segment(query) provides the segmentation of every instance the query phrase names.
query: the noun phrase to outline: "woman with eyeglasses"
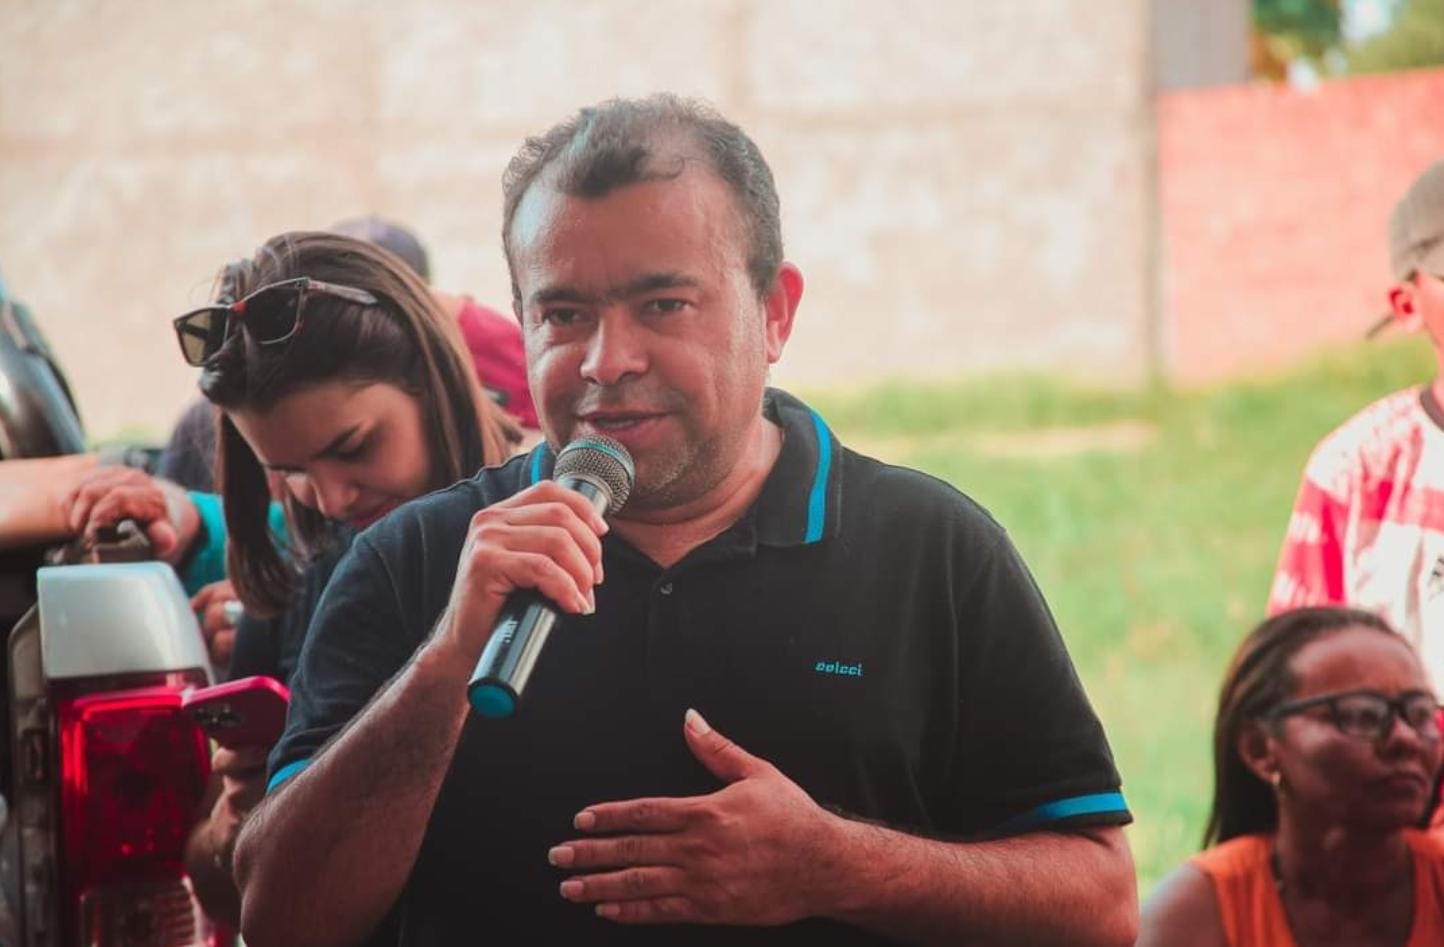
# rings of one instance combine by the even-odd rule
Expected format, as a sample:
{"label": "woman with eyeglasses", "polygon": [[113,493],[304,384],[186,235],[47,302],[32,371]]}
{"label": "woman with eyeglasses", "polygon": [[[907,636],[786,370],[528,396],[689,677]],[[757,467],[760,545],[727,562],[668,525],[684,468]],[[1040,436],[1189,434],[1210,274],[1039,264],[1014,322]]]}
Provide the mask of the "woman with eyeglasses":
{"label": "woman with eyeglasses", "polygon": [[[231,678],[264,675],[288,682],[312,612],[339,558],[356,534],[405,501],[451,484],[507,457],[521,433],[483,394],[455,322],[444,313],[426,286],[400,259],[366,242],[329,233],[299,232],[270,239],[250,260],[228,266],[220,276],[216,302],[173,321],[184,359],[201,370],[200,391],[218,410],[217,464],[226,532],[226,570],[245,611],[236,631]],[[191,833],[186,861],[198,894],[213,917],[235,925],[240,910],[228,863],[240,821],[263,793],[265,748],[243,751],[219,750],[214,760],[216,802]],[[87,501],[83,518],[109,517],[146,508],[122,493],[123,502]],[[285,506],[284,541],[269,520],[273,496]],[[152,488],[131,484],[137,496]]]}
{"label": "woman with eyeglasses", "polygon": [[1214,732],[1215,798],[1205,834],[1206,849],[1164,880],[1144,909],[1140,947],[1315,947],[1322,945],[1413,947],[1444,944],[1444,837],[1420,830],[1430,814],[1441,760],[1439,705],[1409,644],[1373,613],[1345,608],[1306,608],[1280,614],[1258,626],[1242,643],[1225,675]]}

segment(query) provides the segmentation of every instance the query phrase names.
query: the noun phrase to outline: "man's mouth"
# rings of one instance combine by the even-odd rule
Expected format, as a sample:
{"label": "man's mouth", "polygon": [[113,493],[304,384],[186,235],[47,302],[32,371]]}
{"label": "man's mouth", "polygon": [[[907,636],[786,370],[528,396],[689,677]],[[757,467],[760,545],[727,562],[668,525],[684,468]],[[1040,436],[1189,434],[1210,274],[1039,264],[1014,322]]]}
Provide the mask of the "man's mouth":
{"label": "man's mouth", "polygon": [[613,433],[625,431],[636,427],[643,423],[661,417],[659,413],[632,411],[600,411],[583,414],[579,417],[581,421],[603,433]]}

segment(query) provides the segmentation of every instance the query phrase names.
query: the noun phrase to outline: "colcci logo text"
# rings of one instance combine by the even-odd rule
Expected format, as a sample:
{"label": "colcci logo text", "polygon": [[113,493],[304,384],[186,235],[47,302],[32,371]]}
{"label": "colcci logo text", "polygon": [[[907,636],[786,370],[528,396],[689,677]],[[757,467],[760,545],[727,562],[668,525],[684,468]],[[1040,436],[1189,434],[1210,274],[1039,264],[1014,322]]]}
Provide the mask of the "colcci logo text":
{"label": "colcci logo text", "polygon": [[863,667],[862,663],[854,664],[845,664],[837,662],[830,662],[818,661],[813,669],[817,673],[859,677],[863,676]]}

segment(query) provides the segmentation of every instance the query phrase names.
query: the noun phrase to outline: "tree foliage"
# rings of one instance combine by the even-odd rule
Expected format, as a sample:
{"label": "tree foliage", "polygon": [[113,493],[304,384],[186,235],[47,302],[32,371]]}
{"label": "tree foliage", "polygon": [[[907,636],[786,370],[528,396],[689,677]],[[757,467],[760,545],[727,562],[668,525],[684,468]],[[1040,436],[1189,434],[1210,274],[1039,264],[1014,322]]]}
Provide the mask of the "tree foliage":
{"label": "tree foliage", "polygon": [[1350,45],[1342,34],[1343,12],[1341,0],[1253,0],[1253,35],[1251,56],[1255,75],[1282,80],[1294,60],[1308,60],[1326,74],[1350,74],[1373,73],[1444,64],[1444,0],[1402,0],[1387,31]]}
{"label": "tree foliage", "polygon": [[1444,0],[1405,0],[1390,29],[1355,46],[1346,52],[1347,69],[1351,73],[1372,73],[1440,65],[1444,65]]}
{"label": "tree foliage", "polygon": [[1302,56],[1317,60],[1326,52],[1337,47],[1340,41],[1342,17],[1339,0],[1254,0],[1254,24],[1281,58],[1290,59]]}

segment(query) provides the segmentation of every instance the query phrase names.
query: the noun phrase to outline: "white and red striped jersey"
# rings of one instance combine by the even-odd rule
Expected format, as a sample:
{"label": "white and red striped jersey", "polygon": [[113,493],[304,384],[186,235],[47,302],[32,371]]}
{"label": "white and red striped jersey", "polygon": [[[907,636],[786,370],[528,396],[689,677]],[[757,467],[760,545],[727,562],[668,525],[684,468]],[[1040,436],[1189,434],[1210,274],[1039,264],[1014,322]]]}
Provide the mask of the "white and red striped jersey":
{"label": "white and red striped jersey", "polygon": [[1437,689],[1444,688],[1444,413],[1428,386],[1397,392],[1367,407],[1321,441],[1310,458],[1290,521],[1270,595],[1269,614],[1304,605],[1344,604],[1371,609],[1386,618],[1416,646]]}

